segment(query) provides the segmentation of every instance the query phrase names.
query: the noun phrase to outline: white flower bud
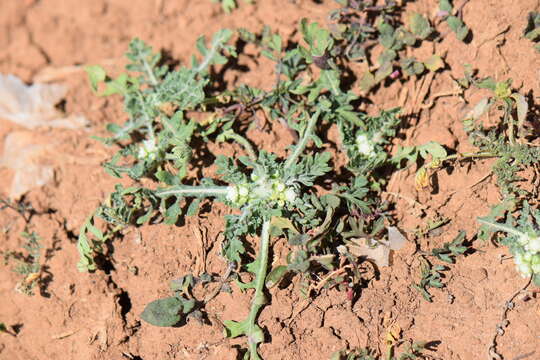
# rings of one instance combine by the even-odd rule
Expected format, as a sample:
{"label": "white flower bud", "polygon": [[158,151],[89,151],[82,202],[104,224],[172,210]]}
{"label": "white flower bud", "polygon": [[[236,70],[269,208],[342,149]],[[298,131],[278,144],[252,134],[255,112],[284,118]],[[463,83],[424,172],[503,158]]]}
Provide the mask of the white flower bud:
{"label": "white flower bud", "polygon": [[158,149],[154,140],[150,139],[143,141],[139,149],[138,156],[139,159],[143,160],[147,159],[152,161],[156,159],[157,157]]}
{"label": "white flower bud", "polygon": [[529,240],[528,244],[525,245],[525,249],[530,252],[533,253],[535,253],[540,252],[540,237],[530,237]]}
{"label": "white flower bud", "polygon": [[359,153],[360,153],[368,157],[371,157],[375,155],[375,152],[374,145],[368,138],[365,134],[359,134],[356,138],[356,145]]}
{"label": "white flower bud", "polygon": [[297,195],[294,189],[293,188],[289,188],[284,192],[285,200],[288,202],[294,202],[297,197]]}
{"label": "white flower bud", "polygon": [[238,190],[238,192],[239,196],[243,197],[247,197],[249,194],[249,189],[244,185],[239,185]]}
{"label": "white flower bud", "polygon": [[238,201],[238,190],[236,186],[229,186],[227,190],[226,199],[234,203]]}

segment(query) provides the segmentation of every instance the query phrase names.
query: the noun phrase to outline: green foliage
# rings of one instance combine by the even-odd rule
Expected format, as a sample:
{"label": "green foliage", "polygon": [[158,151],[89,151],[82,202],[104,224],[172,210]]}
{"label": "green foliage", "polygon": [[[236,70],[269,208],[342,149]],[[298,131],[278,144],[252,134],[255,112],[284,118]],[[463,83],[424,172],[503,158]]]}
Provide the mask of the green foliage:
{"label": "green foliage", "polygon": [[432,302],[433,295],[429,292],[429,288],[442,288],[446,285],[443,283],[444,271],[449,270],[446,266],[434,264],[427,259],[431,257],[449,264],[454,264],[457,257],[464,254],[469,248],[463,244],[466,234],[464,231],[460,231],[456,237],[450,242],[444,244],[442,248],[434,248],[431,251],[420,256],[421,268],[421,278],[419,282],[412,285],[414,289],[418,290],[425,300]]}
{"label": "green foliage", "polygon": [[540,13],[533,11],[528,14],[527,21],[527,25],[525,28],[523,33],[525,38],[533,42],[534,43],[534,47],[537,52],[540,52]]}
{"label": "green foliage", "polygon": [[498,241],[509,248],[511,254],[513,255],[517,270],[524,277],[532,277],[533,282],[540,287],[540,231],[537,229],[540,224],[540,210],[536,209],[531,209],[529,203],[525,201],[521,210],[519,217],[515,218],[508,212],[504,223],[495,222],[493,217],[481,218],[477,218],[481,224],[490,228],[497,232],[503,232],[505,235]]}
{"label": "green foliage", "polygon": [[461,18],[452,14],[453,8],[452,0],[439,0],[439,10],[444,19],[447,23],[450,29],[455,33],[457,38],[461,41],[465,41],[470,32],[470,30],[464,23]]}
{"label": "green foliage", "polygon": [[28,296],[33,296],[35,286],[39,284],[41,273],[41,265],[40,260],[42,247],[40,243],[41,238],[37,233],[33,232],[30,233],[25,231],[20,234],[26,240],[22,247],[26,252],[12,251],[3,253],[4,263],[8,264],[13,258],[15,262],[15,266],[12,270],[23,277],[16,286],[16,290]]}
{"label": "green foliage", "polygon": [[[390,161],[386,150],[399,125],[398,109],[383,111],[375,117],[358,112],[354,104],[359,97],[344,88],[339,48],[343,43],[328,30],[304,19],[300,25],[302,43],[285,45],[280,36],[265,27],[260,35],[241,29],[239,35],[259,48],[260,54],[275,62],[276,84],[270,89],[264,90],[244,85],[220,92],[209,87],[211,67],[225,64],[229,56],[236,56],[235,48],[228,44],[234,34],[228,30],[219,31],[208,43],[201,37],[196,45],[203,58],[191,60],[191,66],[172,70],[161,65],[161,55],[137,39],[130,44],[128,73],[111,80],[99,67],[88,68],[91,86],[98,93],[123,95],[129,119],[124,125],[108,125],[113,136],[101,141],[122,146],[104,168],[110,174],[119,178],[125,174],[137,181],[145,177],[157,184],[154,188],[117,186],[108,199],[87,220],[80,230],[78,246],[81,256],[79,270],[94,271],[99,268],[95,258],[105,249],[104,244],[128,227],[160,222],[176,226],[184,216],[195,215],[203,198],[221,202],[234,210],[224,216],[225,222],[222,256],[239,271],[251,273],[252,279],[249,283],[235,282],[242,289],[254,289],[253,300],[246,320],[224,320],[227,337],[247,336],[250,359],[258,359],[257,346],[264,340],[263,331],[257,324],[258,313],[265,304],[265,289],[278,283],[288,273],[298,273],[308,288],[321,276],[346,262],[355,268],[360,259],[339,249],[347,239],[365,232],[380,238],[385,216],[377,214],[368,222],[361,218],[379,206],[378,195],[384,184],[378,171]],[[205,304],[195,299],[188,290],[193,284],[185,278],[173,295],[150,303],[142,314],[142,319],[156,326],[178,326]],[[240,115],[262,111],[273,126],[284,126],[296,140],[281,155],[255,147],[248,137]],[[200,163],[194,163],[194,156],[205,142],[213,143],[232,142],[240,146],[247,156],[226,157],[216,154],[214,164],[217,170],[214,178],[188,177],[190,165],[200,168]],[[268,260],[271,237],[284,237],[291,248],[282,265],[269,269]],[[329,126],[337,127],[341,142],[330,151],[323,151],[329,144],[326,134]],[[347,163],[337,167],[333,154],[346,153]],[[337,182],[327,180],[345,170],[353,174]],[[259,247],[245,246],[248,237],[259,238]],[[205,113],[208,119],[195,121],[196,113]],[[358,284],[362,275],[356,270],[352,276]],[[258,248],[257,254],[251,253],[250,248]]]}
{"label": "green foliage", "polygon": [[[235,0],[212,0],[212,2],[217,3],[217,2],[221,3],[223,9],[226,13],[230,13],[235,9],[238,7],[237,1]],[[244,0],[245,3],[252,4],[253,2],[253,0]]]}
{"label": "green foliage", "polygon": [[166,327],[177,325],[183,318],[187,314],[193,310],[195,303],[193,300],[188,300],[181,297],[174,296],[169,298],[158,299],[153,301],[147,305],[144,311],[141,315],[141,319],[155,326]]}

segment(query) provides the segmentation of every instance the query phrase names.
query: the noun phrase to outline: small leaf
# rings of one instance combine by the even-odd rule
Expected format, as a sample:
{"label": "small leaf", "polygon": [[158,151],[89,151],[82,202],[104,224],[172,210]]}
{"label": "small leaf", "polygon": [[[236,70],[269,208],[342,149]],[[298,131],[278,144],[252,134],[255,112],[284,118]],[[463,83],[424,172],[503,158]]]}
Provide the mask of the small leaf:
{"label": "small leaf", "polygon": [[410,28],[412,33],[416,36],[421,39],[426,39],[433,31],[433,29],[430,25],[428,20],[422,15],[418,13],[413,13],[410,17]]}
{"label": "small leaf", "polygon": [[246,333],[248,325],[248,321],[247,320],[240,322],[235,321],[231,320],[226,320],[223,322],[224,328],[225,336],[230,338],[234,338],[242,335]]}
{"label": "small leaf", "polygon": [[527,115],[528,109],[528,105],[526,100],[524,96],[518,93],[514,93],[510,96],[515,100],[516,104],[517,110],[518,125],[518,128],[522,127]]}
{"label": "small leaf", "polygon": [[377,83],[373,74],[368,71],[363,74],[359,81],[359,85],[360,89],[364,92],[369,92]]}
{"label": "small leaf", "polygon": [[417,172],[415,176],[415,186],[417,190],[421,190],[429,186],[429,176],[425,167],[421,167]]}
{"label": "small leaf", "polygon": [[265,283],[267,288],[271,288],[279,283],[284,276],[288,271],[288,270],[287,266],[281,265],[280,265],[272,269],[272,270],[267,276],[265,280]]}
{"label": "small leaf", "polygon": [[393,69],[392,64],[389,62],[384,64],[378,68],[375,74],[375,83],[378,83],[382,81],[387,78],[391,74]]}
{"label": "small leaf", "polygon": [[465,25],[461,19],[455,16],[451,15],[446,20],[451,30],[455,33],[457,38],[461,41],[465,41],[464,40],[467,36],[469,32],[469,28]]}
{"label": "small leaf", "polygon": [[185,314],[189,313],[195,307],[195,300],[187,300],[176,296],[157,300],[156,300],[147,305],[141,316],[143,320],[155,326],[165,327],[177,325]]}
{"label": "small leaf", "polygon": [[435,72],[440,69],[444,68],[445,65],[443,59],[438,55],[435,54],[431,56],[431,57],[424,61],[424,64],[429,71]]}
{"label": "small leaf", "polygon": [[453,7],[451,1],[449,0],[440,0],[439,3],[439,10],[447,13],[451,13]]}
{"label": "small leaf", "polygon": [[98,84],[106,80],[106,73],[104,69],[100,66],[98,65],[90,65],[92,66],[87,66],[83,69],[87,72],[90,82],[90,85],[93,92],[97,94],[98,88]]}

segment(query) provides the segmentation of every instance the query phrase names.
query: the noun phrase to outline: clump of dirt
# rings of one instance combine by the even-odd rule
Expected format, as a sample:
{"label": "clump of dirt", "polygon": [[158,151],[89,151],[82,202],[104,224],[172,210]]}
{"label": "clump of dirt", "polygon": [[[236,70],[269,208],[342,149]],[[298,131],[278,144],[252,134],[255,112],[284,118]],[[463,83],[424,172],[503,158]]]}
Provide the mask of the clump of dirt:
{"label": "clump of dirt", "polygon": [[[6,324],[14,334],[0,334],[0,357],[7,359],[237,359],[242,340],[224,338],[222,320],[244,318],[249,308],[250,296],[233,286],[233,294],[221,293],[207,306],[208,323],[191,322],[179,328],[157,328],[141,322],[140,314],[148,302],[168,294],[168,282],[189,272],[222,274],[228,266],[220,256],[224,206],[216,205],[196,218],[187,218],[181,227],[150,225],[126,232],[105,250],[112,255],[103,270],[90,274],[78,272],[76,238],[86,217],[102,202],[118,183],[99,166],[115,152],[89,137],[105,135],[105,123],[122,123],[125,117],[120,100],[95,96],[91,91],[82,67],[88,64],[101,64],[113,73],[120,72],[126,62],[122,57],[131,38],[140,37],[172,58],[186,63],[199,35],[209,35],[222,28],[245,28],[256,32],[267,24],[287,39],[296,39],[299,20],[304,17],[322,23],[336,5],[333,1],[285,0],[258,1],[255,5],[243,4],[231,14],[224,14],[219,4],[208,1],[130,0],[78,2],[25,0],[5,2],[0,13],[0,72],[16,75],[26,81],[59,82],[69,87],[63,110],[68,114],[82,114],[91,122],[88,129],[41,128],[33,131],[34,141],[49,145],[47,165],[54,169],[54,176],[45,186],[31,190],[20,200],[32,208],[23,209],[4,208],[0,213],[0,251],[18,251],[22,245],[21,231],[36,231],[42,237],[42,274],[33,298],[13,291],[21,276],[11,270],[13,264],[3,264],[0,273],[1,322]],[[264,359],[327,359],[338,350],[368,347],[384,355],[391,328],[404,341],[430,341],[430,357],[437,359],[486,359],[496,331],[505,331],[497,340],[497,351],[508,359],[540,357],[540,322],[530,320],[540,317],[540,303],[536,294],[517,297],[505,323],[501,319],[509,298],[527,282],[514,270],[513,260],[504,260],[508,250],[476,239],[470,250],[445,272],[444,289],[430,289],[434,302],[427,302],[411,285],[419,280],[422,265],[417,250],[440,247],[463,230],[472,236],[479,228],[475,217],[487,214],[491,205],[499,202],[499,193],[491,172],[492,159],[458,163],[436,174],[430,189],[416,189],[414,167],[393,174],[383,197],[395,204],[392,211],[397,223],[410,239],[431,220],[448,219],[440,228],[426,232],[394,254],[392,264],[366,284],[354,305],[345,293],[333,288],[306,300],[299,291],[299,279],[293,278],[289,287],[270,289],[271,304],[262,311],[259,321],[268,336],[260,351]],[[462,153],[471,148],[460,119],[483,95],[477,90],[456,91],[454,79],[463,77],[463,66],[470,63],[482,75],[501,79],[512,78],[516,87],[533,99],[538,99],[540,58],[529,41],[522,37],[528,11],[540,10],[537,0],[504,3],[485,0],[466,2],[461,13],[473,36],[467,44],[448,35],[431,47],[412,48],[411,55],[421,58],[433,53],[446,54],[447,70],[421,79],[403,79],[382,87],[360,106],[369,113],[401,105],[407,115],[396,145],[419,145],[433,140]],[[249,44],[239,56],[237,68],[225,77],[224,86],[242,83],[269,89],[275,80],[271,61],[255,59]],[[281,152],[292,136],[283,128],[270,135],[254,128],[248,135],[261,147]],[[433,15],[436,7],[430,0],[406,2],[406,11]],[[14,174],[10,169],[0,168],[0,192],[5,199]],[[0,150],[11,133],[22,129],[0,118]],[[239,149],[226,144],[214,152],[232,156]]]}

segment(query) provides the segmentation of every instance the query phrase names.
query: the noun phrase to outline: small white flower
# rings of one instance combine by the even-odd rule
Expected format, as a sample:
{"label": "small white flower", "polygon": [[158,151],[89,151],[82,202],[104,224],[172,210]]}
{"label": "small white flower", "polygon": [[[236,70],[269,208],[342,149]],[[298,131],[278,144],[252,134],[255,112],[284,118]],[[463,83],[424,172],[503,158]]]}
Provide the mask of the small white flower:
{"label": "small white flower", "polygon": [[274,186],[275,191],[278,192],[283,192],[285,189],[285,185],[281,182],[275,182],[273,188]]}
{"label": "small white flower", "polygon": [[284,196],[286,201],[291,203],[294,202],[297,197],[297,195],[294,189],[293,188],[289,188],[285,191]]}
{"label": "small white flower", "polygon": [[373,142],[369,140],[367,136],[364,134],[359,134],[356,138],[356,145],[359,153],[360,153],[368,157],[371,157],[375,155],[375,151]]}
{"label": "small white flower", "polygon": [[531,275],[532,269],[531,270],[531,265],[527,264],[521,264],[517,266],[517,267],[520,273],[521,273],[523,277],[527,277]]}
{"label": "small white flower", "polygon": [[139,149],[138,156],[139,159],[143,160],[147,159],[152,161],[156,159],[157,157],[158,149],[156,145],[154,140],[150,139],[142,141],[142,144]]}
{"label": "small white flower", "polygon": [[233,203],[237,201],[239,196],[238,195],[238,190],[236,186],[229,186],[227,190],[226,198]]}
{"label": "small white flower", "polygon": [[247,197],[249,194],[249,189],[244,185],[239,185],[238,188],[238,192],[239,196],[243,197]]}
{"label": "small white flower", "polygon": [[540,252],[540,237],[530,237],[529,240],[528,244],[527,244],[524,246],[526,250],[532,253],[535,253]]}

